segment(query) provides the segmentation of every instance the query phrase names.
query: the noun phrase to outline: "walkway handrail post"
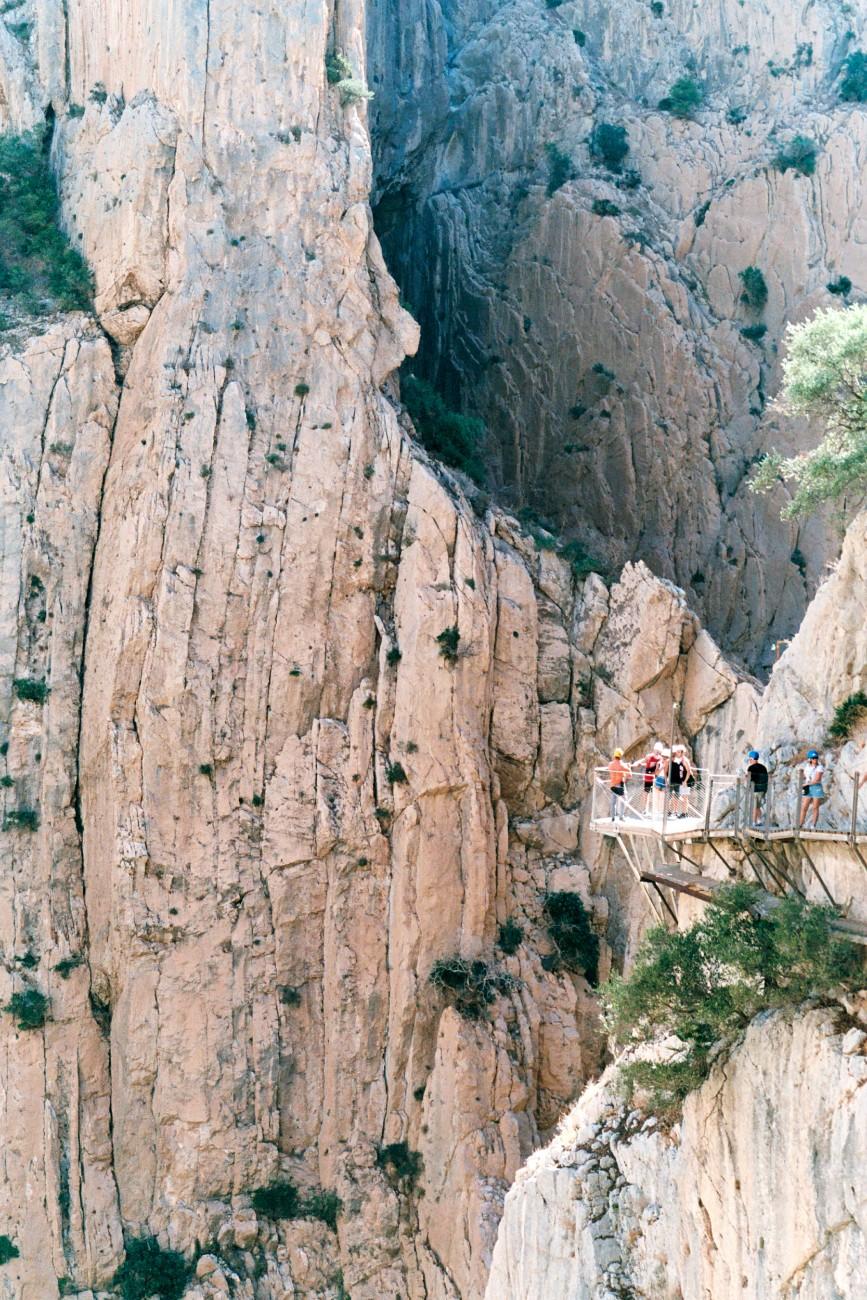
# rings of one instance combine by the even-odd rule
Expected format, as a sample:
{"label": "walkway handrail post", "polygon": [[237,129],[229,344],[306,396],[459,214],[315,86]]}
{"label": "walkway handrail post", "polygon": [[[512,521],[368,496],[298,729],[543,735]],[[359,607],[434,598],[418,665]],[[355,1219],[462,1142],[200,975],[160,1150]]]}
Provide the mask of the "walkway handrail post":
{"label": "walkway handrail post", "polygon": [[709,776],[708,780],[704,814],[704,825],[703,832],[705,841],[709,839],[709,834],[713,789],[715,777]]}
{"label": "walkway handrail post", "polygon": [[852,806],[850,828],[850,844],[855,845],[857,841],[857,824],[860,784],[860,773],[856,772],[854,780]]}
{"label": "walkway handrail post", "polygon": [[734,837],[740,839],[741,825],[742,783],[742,778],[738,777],[736,781],[735,792],[735,814]]}
{"label": "walkway handrail post", "polygon": [[801,838],[800,816],[801,802],[800,785],[796,785],[795,790],[795,804],[793,820],[793,836],[796,840]]}

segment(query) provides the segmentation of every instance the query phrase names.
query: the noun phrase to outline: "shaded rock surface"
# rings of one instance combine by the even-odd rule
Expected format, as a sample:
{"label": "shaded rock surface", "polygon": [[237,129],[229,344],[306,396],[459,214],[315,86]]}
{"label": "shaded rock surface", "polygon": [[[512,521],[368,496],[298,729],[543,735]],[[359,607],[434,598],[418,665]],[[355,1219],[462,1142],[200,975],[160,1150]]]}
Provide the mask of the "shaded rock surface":
{"label": "shaded rock surface", "polygon": [[[551,519],[614,567],[637,556],[684,587],[717,641],[754,666],[771,667],[773,641],[792,634],[837,542],[819,523],[780,524],[780,496],[757,500],[746,487],[756,457],[770,444],[802,446],[807,430],[781,423],[770,405],[779,385],[779,344],[784,325],[834,301],[825,287],[845,274],[858,291],[867,288],[863,225],[867,115],[838,99],[844,58],[865,41],[865,14],[857,7],[770,0],[696,7],[691,0],[667,0],[661,11],[644,0],[491,3],[487,1],[373,0],[367,22],[377,180],[377,221],[390,267],[423,327],[420,367],[449,397],[486,419],[496,480],[516,501]],[[656,107],[680,77],[691,77],[706,95],[695,121],[681,121]],[[602,123],[626,128],[630,154],[614,169],[589,148],[591,133]],[[815,174],[778,170],[775,160],[799,134],[816,146]],[[764,273],[769,301],[757,312],[743,302],[740,273],[752,265]],[[750,327],[767,327],[758,343],[742,335]],[[555,180],[548,149],[565,159]]]}

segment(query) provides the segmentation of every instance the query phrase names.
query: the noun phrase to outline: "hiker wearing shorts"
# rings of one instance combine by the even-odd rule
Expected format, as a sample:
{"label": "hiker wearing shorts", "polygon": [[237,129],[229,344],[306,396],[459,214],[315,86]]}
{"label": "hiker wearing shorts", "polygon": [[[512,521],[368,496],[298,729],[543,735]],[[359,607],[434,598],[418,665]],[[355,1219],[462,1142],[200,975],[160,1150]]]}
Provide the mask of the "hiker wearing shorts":
{"label": "hiker wearing shorts", "polygon": [[659,763],[654,777],[653,786],[654,803],[653,816],[662,818],[664,814],[668,775],[671,758],[671,750],[664,747],[659,756]]}
{"label": "hiker wearing shorts", "polygon": [[752,810],[751,826],[758,827],[764,823],[765,815],[765,807],[768,789],[769,777],[768,769],[760,760],[760,753],[754,749],[749,752],[749,762],[746,770],[752,789],[751,812]]}
{"label": "hiker wearing shorts", "polygon": [[670,793],[670,803],[669,807],[672,814],[678,818],[683,818],[687,817],[686,804],[686,799],[682,792],[691,770],[684,745],[679,744],[674,746],[668,769],[668,774]]}
{"label": "hiker wearing shorts", "polygon": [[825,775],[825,769],[820,761],[818,752],[813,749],[808,752],[807,761],[801,766],[802,789],[802,802],[800,820],[799,824],[801,828],[805,827],[810,811],[813,815],[812,829],[816,828],[819,816],[820,803],[824,796],[823,779]]}
{"label": "hiker wearing shorts", "polygon": [[664,747],[661,742],[656,742],[652,750],[648,752],[643,762],[644,773],[643,778],[644,802],[643,809],[645,813],[651,812],[654,784],[654,780],[661,767]]}
{"label": "hiker wearing shorts", "polygon": [[623,761],[623,750],[618,748],[614,752],[613,758],[609,765],[609,777],[611,801],[610,806],[610,820],[616,821],[623,816],[625,808],[625,784],[631,774],[631,767]]}

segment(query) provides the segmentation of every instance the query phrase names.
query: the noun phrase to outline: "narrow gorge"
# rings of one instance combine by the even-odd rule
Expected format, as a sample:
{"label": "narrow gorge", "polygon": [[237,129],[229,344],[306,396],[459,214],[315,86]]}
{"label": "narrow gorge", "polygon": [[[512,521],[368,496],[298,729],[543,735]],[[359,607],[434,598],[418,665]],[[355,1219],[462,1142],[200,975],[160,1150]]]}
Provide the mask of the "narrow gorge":
{"label": "narrow gorge", "polygon": [[[627,1300],[857,1300],[867,1273],[867,995],[855,986],[761,1013],[724,1049],[675,1117],[624,1100],[602,998],[660,917],[673,935],[703,913],[696,899],[649,888],[618,837],[599,832],[597,768],[678,739],[703,773],[737,773],[756,744],[790,806],[808,745],[818,744],[833,776],[822,815],[839,839],[767,849],[797,899],[828,902],[867,936],[867,880],[855,798],[867,726],[867,524],[856,499],[783,520],[791,485],[757,496],[749,481],[764,453],[813,448],[822,430],[779,403],[788,327],[829,306],[856,311],[867,280],[863,182],[867,153],[867,13],[862,2],[623,0],[306,0],[8,0],[0,6],[0,611],[0,1297],[4,1300]],[[765,876],[739,826],[725,841],[697,834],[681,850],[713,886]],[[694,112],[659,108],[680,78],[701,89]],[[855,702],[846,734],[827,736],[844,702]],[[707,798],[707,822],[735,806]],[[840,94],[861,68],[864,96]],[[647,851],[672,865],[664,834]],[[814,147],[786,165],[795,138]]]}

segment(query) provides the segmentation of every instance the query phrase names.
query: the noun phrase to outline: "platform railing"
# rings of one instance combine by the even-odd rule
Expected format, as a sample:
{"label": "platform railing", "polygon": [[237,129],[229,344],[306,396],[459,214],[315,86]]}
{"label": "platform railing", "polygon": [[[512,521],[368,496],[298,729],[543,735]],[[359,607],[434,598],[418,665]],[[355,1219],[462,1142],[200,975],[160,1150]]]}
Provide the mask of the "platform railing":
{"label": "platform railing", "polygon": [[661,834],[690,830],[700,833],[712,829],[730,829],[735,835],[738,831],[742,800],[738,791],[739,777],[729,774],[715,774],[702,769],[692,769],[691,778],[678,789],[672,789],[669,783],[659,787],[654,781],[647,786],[642,768],[636,765],[625,783],[625,794],[621,797],[612,794],[610,773],[607,766],[596,769],[594,776],[591,820],[595,823],[621,823],[624,830],[632,829]]}
{"label": "platform railing", "polygon": [[[796,776],[791,771],[770,776],[767,791],[758,796],[746,775],[712,773],[704,769],[693,769],[693,785],[683,785],[678,793],[667,786],[646,785],[643,769],[636,763],[626,783],[623,799],[612,796],[608,766],[595,769],[592,796],[592,823],[622,823],[622,829],[666,835],[688,830],[701,834],[727,832],[734,837],[782,834],[797,837],[801,834],[800,821],[802,789]],[[862,791],[856,779],[847,811],[831,801],[822,803],[817,832],[836,837],[845,836],[854,844],[867,836],[867,787]],[[812,831],[812,821],[802,829]]]}

